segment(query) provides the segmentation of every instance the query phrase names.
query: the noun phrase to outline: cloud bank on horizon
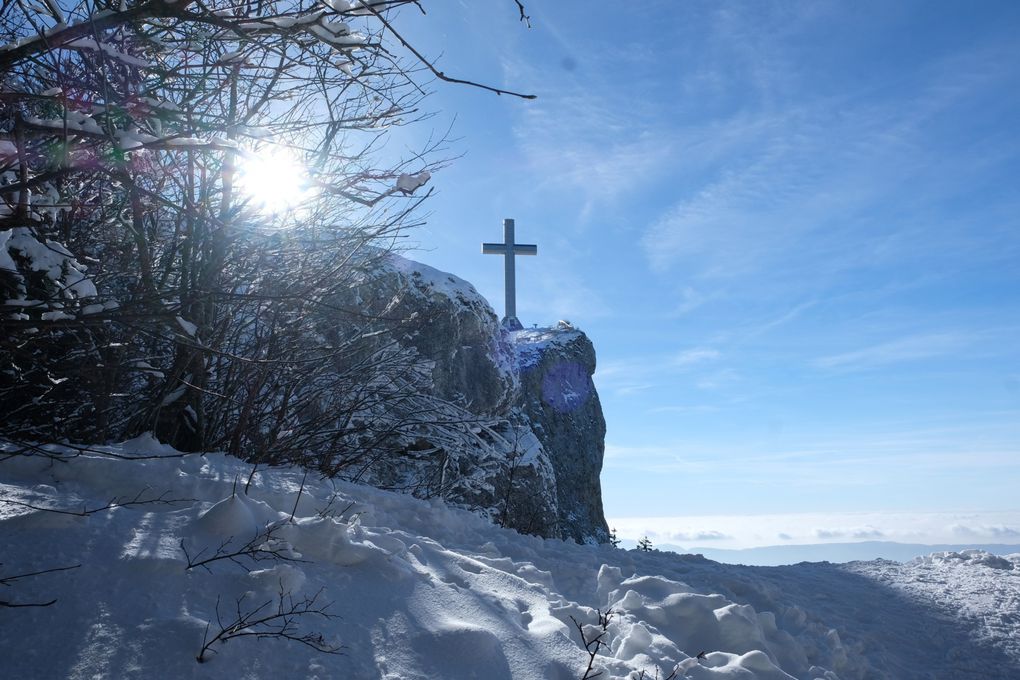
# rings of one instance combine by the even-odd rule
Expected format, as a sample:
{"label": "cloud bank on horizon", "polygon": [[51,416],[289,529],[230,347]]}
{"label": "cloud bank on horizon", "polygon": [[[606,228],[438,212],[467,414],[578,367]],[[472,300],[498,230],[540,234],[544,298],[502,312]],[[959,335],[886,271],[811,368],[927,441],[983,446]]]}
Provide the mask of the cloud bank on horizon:
{"label": "cloud bank on horizon", "polygon": [[653,517],[610,517],[609,522],[620,538],[635,540],[647,535],[655,545],[668,544],[689,548],[739,549],[772,546],[883,541],[910,544],[937,545],[993,544],[1020,545],[1020,512],[913,512],[891,513],[858,512],[854,513],[811,513]]}

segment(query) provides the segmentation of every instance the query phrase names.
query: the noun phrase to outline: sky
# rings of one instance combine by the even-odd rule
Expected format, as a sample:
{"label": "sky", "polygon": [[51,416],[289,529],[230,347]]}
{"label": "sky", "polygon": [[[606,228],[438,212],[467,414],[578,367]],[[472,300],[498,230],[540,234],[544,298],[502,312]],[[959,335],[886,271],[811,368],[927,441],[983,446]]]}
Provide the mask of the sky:
{"label": "sky", "polygon": [[[502,313],[502,261],[479,253],[481,241],[500,241],[502,218],[515,218],[518,242],[538,244],[539,257],[518,259],[517,315],[526,326],[569,320],[592,337],[599,358],[596,380],[608,427],[602,485],[607,518],[627,537],[651,531],[738,546],[799,541],[901,539],[942,543],[947,535],[1020,544],[1020,40],[1020,4],[1013,2],[735,2],[688,0],[600,3],[566,0],[525,2],[532,28],[520,24],[514,2],[432,0],[425,16],[404,9],[405,33],[448,74],[538,95],[532,102],[438,82],[426,104],[437,116],[390,141],[411,148],[452,123],[451,165],[434,176],[427,225],[412,234],[412,257],[467,279]],[[745,516],[777,518],[775,530],[740,531]]]}

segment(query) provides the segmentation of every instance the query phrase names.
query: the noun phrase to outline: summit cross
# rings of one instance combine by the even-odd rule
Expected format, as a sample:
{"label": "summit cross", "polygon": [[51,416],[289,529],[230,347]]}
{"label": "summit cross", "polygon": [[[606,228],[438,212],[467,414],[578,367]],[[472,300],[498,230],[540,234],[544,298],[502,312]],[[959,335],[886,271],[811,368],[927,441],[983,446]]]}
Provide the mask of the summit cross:
{"label": "summit cross", "polygon": [[516,316],[515,269],[515,255],[537,255],[537,245],[521,244],[515,244],[515,224],[513,219],[504,219],[504,243],[482,243],[482,254],[490,254],[503,255],[505,263],[505,316],[502,322],[507,327],[517,330],[524,328]]}

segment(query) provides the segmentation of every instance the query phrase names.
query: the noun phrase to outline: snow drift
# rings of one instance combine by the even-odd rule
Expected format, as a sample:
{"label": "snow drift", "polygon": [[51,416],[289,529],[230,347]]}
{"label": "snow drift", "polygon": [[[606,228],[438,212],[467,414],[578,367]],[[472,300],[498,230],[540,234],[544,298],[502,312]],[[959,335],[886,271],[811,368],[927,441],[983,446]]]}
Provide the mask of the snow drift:
{"label": "snow drift", "polygon": [[[222,454],[182,455],[146,436],[122,445],[87,451],[51,447],[33,452],[4,451],[0,469],[1,599],[8,604],[54,604],[20,608],[0,607],[4,676],[15,678],[243,677],[247,678],[582,678],[589,661],[584,642],[605,633],[592,667],[603,678],[669,677],[703,679],[1017,678],[1020,663],[1017,641],[1020,556],[993,560],[982,554],[941,554],[908,566],[886,562],[765,568],[720,565],[696,556],[636,552],[519,535],[457,508],[357,485],[314,480],[295,468],[258,472],[244,492],[251,466]],[[280,613],[292,613],[284,636],[279,621],[257,622]],[[65,566],[70,570],[22,576]],[[597,621],[611,612],[604,632]]]}

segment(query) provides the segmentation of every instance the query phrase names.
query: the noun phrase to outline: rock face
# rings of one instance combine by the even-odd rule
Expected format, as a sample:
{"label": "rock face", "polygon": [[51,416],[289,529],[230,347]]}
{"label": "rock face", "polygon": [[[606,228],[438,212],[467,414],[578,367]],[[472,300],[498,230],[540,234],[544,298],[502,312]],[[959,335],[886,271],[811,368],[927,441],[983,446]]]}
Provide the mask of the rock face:
{"label": "rock face", "polygon": [[592,380],[596,365],[594,346],[586,335],[563,321],[554,328],[523,330],[512,333],[512,343],[517,356],[516,367],[520,381],[516,402],[530,422],[536,435],[550,455],[550,460],[555,474],[561,536],[582,542],[594,538],[598,543],[608,542],[609,534],[603,512],[600,477],[604,453],[605,423],[598,395]]}
{"label": "rock face", "polygon": [[504,415],[510,407],[517,384],[510,358],[512,354],[507,337],[501,331],[498,320],[490,305],[469,283],[455,276],[393,254],[389,254],[376,265],[358,290],[359,304],[378,316],[401,320],[402,344],[415,348],[422,356],[434,362],[432,373],[435,394],[463,406],[475,414]]}
{"label": "rock face", "polygon": [[603,511],[599,476],[604,455],[605,422],[591,376],[595,369],[595,351],[587,335],[564,322],[552,328],[511,331],[502,327],[488,302],[466,280],[391,254],[374,267],[357,291],[358,303],[386,317],[402,319],[400,341],[430,361],[434,396],[461,406],[477,420],[475,443],[469,451],[444,451],[459,479],[447,499],[487,513],[495,521],[527,533],[591,543],[608,542],[609,535]]}

